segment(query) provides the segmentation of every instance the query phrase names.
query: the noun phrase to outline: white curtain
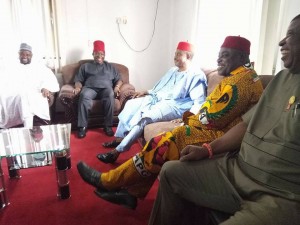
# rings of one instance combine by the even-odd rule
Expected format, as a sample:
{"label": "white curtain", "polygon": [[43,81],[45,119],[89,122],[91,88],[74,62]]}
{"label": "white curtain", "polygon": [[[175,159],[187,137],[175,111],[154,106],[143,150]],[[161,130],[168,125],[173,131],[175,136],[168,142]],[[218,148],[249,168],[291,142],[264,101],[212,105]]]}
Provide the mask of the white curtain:
{"label": "white curtain", "polygon": [[14,38],[12,27],[11,14],[11,5],[9,0],[1,0],[0,3],[0,28],[1,32],[0,39],[0,74],[4,69],[5,65],[16,56],[16,52],[13,52],[11,48]]}
{"label": "white curtain", "polygon": [[216,0],[199,0],[197,19],[197,26],[196,40],[200,43],[198,46],[196,58],[200,62],[202,67],[215,68],[217,65],[216,61],[220,47],[226,36],[232,35],[236,36],[240,35],[250,40],[252,44],[250,57],[251,61],[255,61],[257,57],[259,34],[261,16],[262,0],[248,0],[244,1],[236,0],[228,0],[224,1]]}
{"label": "white curtain", "polygon": [[283,68],[281,60],[280,48],[278,46],[279,41],[284,37],[291,19],[300,13],[300,8],[298,6],[300,0],[228,0],[224,1],[216,0],[198,0],[199,4],[197,12],[197,36],[196,40],[199,40],[198,52],[197,59],[204,67],[212,67],[216,66],[216,61],[220,45],[227,35],[238,35],[243,36],[251,41],[251,49],[250,60],[255,63],[255,69],[258,74],[275,74]]}
{"label": "white curtain", "polygon": [[[280,22],[279,26],[277,28],[277,36],[278,42],[283,38],[287,35],[286,34],[289,24],[293,18],[299,14],[300,14],[300,7],[294,7],[298,5],[299,5],[299,0],[281,0],[280,5],[280,9],[278,19]],[[273,64],[273,73],[277,73],[284,68],[281,58],[280,47],[278,47],[275,52]]]}
{"label": "white curtain", "polygon": [[5,25],[0,25],[8,32],[0,32],[5,35],[5,45],[9,50],[10,54],[7,56],[3,56],[6,58],[10,57],[15,59],[19,56],[17,54],[20,43],[25,42],[32,46],[33,50],[33,60],[38,61],[43,61],[47,65],[53,69],[58,66],[56,61],[57,57],[55,50],[55,45],[54,41],[52,20],[51,11],[51,0],[4,0],[5,11],[0,13],[5,19]]}

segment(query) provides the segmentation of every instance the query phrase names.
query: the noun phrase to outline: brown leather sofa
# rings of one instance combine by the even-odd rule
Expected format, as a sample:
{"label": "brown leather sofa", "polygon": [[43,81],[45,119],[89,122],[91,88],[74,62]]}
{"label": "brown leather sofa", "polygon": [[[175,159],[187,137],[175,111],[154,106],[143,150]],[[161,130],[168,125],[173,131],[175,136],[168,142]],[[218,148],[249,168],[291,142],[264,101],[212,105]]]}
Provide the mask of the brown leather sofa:
{"label": "brown leather sofa", "polygon": [[[80,65],[84,63],[94,61],[91,59],[86,60],[81,60],[76,63],[67,65],[63,67],[61,71],[62,75],[63,84],[59,93],[58,97],[60,101],[64,107],[64,123],[72,123],[72,129],[77,128],[78,102],[78,94],[76,97],[73,92],[74,88],[74,78],[79,69]],[[121,92],[119,97],[115,99],[113,122],[115,127],[118,123],[118,116],[125,104],[127,100],[132,94],[135,90],[134,86],[129,83],[129,71],[127,67],[121,64],[115,63],[111,63],[118,71],[122,77],[123,83],[120,89]],[[93,105],[91,110],[89,114],[88,123],[88,127],[103,127],[103,123],[105,118],[101,101],[99,100],[93,100]]]}

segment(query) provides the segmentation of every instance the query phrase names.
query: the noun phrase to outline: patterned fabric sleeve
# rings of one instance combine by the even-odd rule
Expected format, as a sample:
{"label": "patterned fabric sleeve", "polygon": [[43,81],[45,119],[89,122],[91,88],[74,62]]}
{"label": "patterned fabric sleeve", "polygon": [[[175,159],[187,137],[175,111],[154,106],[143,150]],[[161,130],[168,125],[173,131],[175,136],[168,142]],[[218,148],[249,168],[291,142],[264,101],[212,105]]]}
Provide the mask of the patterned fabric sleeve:
{"label": "patterned fabric sleeve", "polygon": [[232,76],[226,77],[222,81],[207,98],[200,111],[199,119],[203,125],[211,129],[221,129],[225,127],[230,123],[235,120],[235,118],[239,117],[249,110],[258,100],[263,90],[262,84],[254,70],[243,67],[239,67],[239,68],[232,72]]}

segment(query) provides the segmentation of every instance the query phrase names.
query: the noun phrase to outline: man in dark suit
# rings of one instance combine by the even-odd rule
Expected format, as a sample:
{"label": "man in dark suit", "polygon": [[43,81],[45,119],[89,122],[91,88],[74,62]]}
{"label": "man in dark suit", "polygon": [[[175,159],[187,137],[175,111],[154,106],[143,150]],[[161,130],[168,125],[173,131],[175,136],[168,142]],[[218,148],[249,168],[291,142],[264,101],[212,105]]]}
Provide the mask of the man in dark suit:
{"label": "man in dark suit", "polygon": [[101,99],[103,102],[104,109],[106,117],[104,123],[104,131],[107,136],[113,136],[114,134],[112,127],[113,123],[114,103],[114,98],[119,95],[121,87],[123,83],[119,73],[111,64],[104,60],[105,58],[105,45],[103,41],[98,40],[94,42],[94,47],[93,52],[94,62],[89,62],[82,65],[79,70],[74,79],[75,85],[74,93],[75,95],[79,94],[78,111],[78,137],[83,139],[86,135],[88,123],[88,119],[89,111],[92,106],[92,101],[95,99]]}

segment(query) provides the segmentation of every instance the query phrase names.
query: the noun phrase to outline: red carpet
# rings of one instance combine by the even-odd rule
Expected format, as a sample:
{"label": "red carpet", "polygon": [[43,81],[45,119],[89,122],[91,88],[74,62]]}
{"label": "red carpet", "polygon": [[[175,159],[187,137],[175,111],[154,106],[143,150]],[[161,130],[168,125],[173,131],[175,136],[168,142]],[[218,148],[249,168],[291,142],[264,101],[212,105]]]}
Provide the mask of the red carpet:
{"label": "red carpet", "polygon": [[70,186],[71,198],[66,200],[59,200],[56,196],[57,191],[55,170],[54,165],[45,167],[41,167],[21,170],[22,179],[9,179],[7,173],[6,160],[2,158],[2,165],[5,175],[5,179],[10,205],[0,211],[0,225],[81,225],[85,224],[90,225],[146,225],[148,220],[157,190],[157,181],[146,198],[138,201],[138,206],[134,211],[105,201],[97,197],[93,192],[95,188],[85,183],[80,177],[75,166],[79,160],[83,160],[89,165],[101,171],[106,171],[125,161],[130,157],[140,150],[140,146],[137,142],[128,152],[121,154],[115,165],[107,165],[99,161],[96,157],[96,153],[108,151],[100,144],[104,141],[108,141],[114,139],[104,135],[102,129],[88,130],[87,137],[83,139],[77,139],[74,131],[71,136],[71,147],[72,167],[69,171]]}

